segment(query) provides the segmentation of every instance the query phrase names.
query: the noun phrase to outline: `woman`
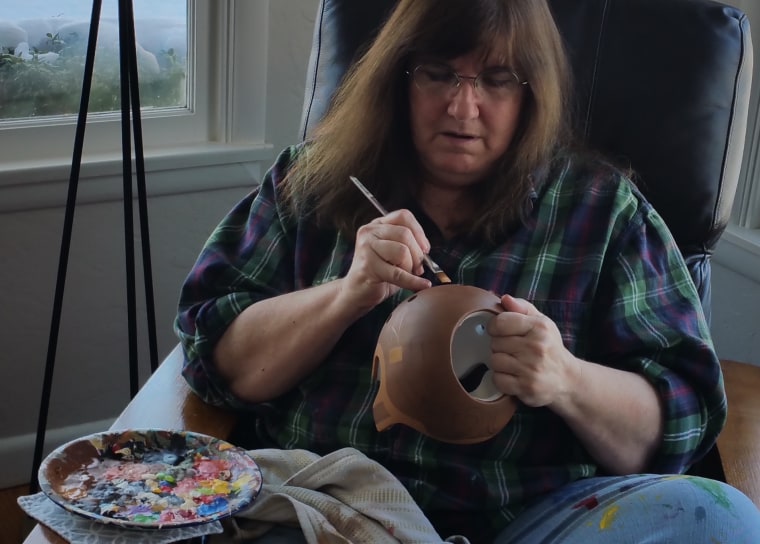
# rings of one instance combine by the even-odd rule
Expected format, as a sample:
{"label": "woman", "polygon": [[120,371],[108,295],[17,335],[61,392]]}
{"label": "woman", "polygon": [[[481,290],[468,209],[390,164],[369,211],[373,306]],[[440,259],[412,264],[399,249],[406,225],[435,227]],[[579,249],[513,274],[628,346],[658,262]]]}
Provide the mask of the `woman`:
{"label": "woman", "polygon": [[[654,541],[751,541],[760,534],[756,508],[740,492],[714,481],[653,475],[682,473],[710,449],[725,421],[726,405],[719,366],[693,284],[679,252],[663,222],[623,173],[593,156],[573,151],[568,117],[569,75],[560,37],[544,0],[402,0],[373,44],[342,84],[330,111],[309,143],[285,150],[258,188],[228,215],[209,240],[182,290],[177,329],[186,353],[185,378],[207,402],[257,410],[255,433],[260,444],[325,454],[346,446],[362,451],[397,475],[441,535],[462,534],[476,542],[532,542],[564,533],[571,540],[641,541],[641,535],[654,535]],[[403,426],[377,433],[370,409],[377,390],[370,377],[372,356],[380,329],[393,308],[410,294],[433,285],[422,264],[427,253],[455,280],[499,293],[504,311],[489,323],[495,386],[521,403],[506,429],[485,443],[464,446],[440,443]],[[391,213],[381,218],[348,179],[353,175],[362,180]],[[667,504],[691,514],[681,522],[658,523]]]}

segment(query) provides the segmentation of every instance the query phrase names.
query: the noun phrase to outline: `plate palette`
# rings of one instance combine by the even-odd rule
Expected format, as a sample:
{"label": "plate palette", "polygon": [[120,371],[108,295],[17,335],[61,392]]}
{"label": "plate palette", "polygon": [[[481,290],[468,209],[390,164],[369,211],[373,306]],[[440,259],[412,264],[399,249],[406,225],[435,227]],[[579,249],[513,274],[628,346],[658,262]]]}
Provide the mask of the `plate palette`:
{"label": "plate palette", "polygon": [[262,487],[262,476],[259,467],[245,451],[225,441],[197,433],[161,430],[130,430],[94,434],[70,442],[53,451],[41,464],[39,472],[40,489],[52,500],[69,511],[105,523],[131,528],[157,529],[192,525],[214,521],[233,514],[251,504]]}

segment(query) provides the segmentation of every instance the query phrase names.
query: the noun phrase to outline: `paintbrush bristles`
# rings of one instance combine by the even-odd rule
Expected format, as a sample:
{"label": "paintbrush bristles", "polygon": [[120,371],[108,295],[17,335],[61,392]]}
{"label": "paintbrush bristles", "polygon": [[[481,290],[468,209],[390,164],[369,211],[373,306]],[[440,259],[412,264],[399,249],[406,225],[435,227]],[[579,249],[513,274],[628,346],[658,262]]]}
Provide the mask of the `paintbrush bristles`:
{"label": "paintbrush bristles", "polygon": [[440,283],[452,283],[451,279],[442,271],[439,272],[435,274]]}
{"label": "paintbrush bristles", "polygon": [[443,271],[432,259],[429,255],[424,255],[423,260],[430,270],[433,272],[440,283],[451,283],[451,279]]}

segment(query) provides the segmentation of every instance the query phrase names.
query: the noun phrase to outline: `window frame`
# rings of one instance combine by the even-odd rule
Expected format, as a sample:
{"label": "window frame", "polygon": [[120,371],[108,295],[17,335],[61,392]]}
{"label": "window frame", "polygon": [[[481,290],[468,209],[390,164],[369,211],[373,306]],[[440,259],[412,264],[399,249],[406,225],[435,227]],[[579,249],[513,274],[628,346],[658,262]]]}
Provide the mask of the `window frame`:
{"label": "window frame", "polygon": [[[753,71],[753,83],[752,87],[742,168],[732,211],[732,219],[734,224],[739,227],[749,229],[760,229],[760,43],[753,43],[755,61]],[[760,15],[757,20],[760,28]]]}
{"label": "window frame", "polygon": [[[729,224],[716,249],[714,257],[717,263],[754,281],[760,283],[760,39],[753,40],[753,54],[754,58],[751,93],[743,161]],[[751,28],[760,30],[760,5],[754,0],[723,0],[742,10],[749,19]]]}
{"label": "window frame", "polygon": [[[179,168],[250,162],[272,158],[272,147],[265,142],[269,0],[188,0],[188,82],[188,108],[142,112],[142,121],[146,172]],[[57,196],[50,200],[51,185],[61,185],[69,180],[77,116],[6,122],[0,130],[0,137],[4,143],[0,150],[0,211],[30,209],[43,202],[45,207],[64,203],[65,191],[55,191]],[[88,114],[80,178],[112,176],[121,172],[121,135],[120,112]],[[120,187],[110,191],[116,195]]]}

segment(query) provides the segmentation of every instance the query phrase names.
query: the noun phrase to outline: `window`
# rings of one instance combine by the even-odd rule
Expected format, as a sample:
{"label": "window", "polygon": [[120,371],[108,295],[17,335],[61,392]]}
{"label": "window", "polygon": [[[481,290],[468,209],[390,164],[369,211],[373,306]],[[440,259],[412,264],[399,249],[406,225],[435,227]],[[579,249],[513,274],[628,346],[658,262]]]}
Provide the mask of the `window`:
{"label": "window", "polygon": [[[158,64],[176,61],[182,66],[183,90],[173,103],[144,108],[142,115],[143,135],[147,169],[172,167],[172,163],[187,166],[251,161],[272,155],[264,143],[267,51],[268,0],[249,0],[245,2],[223,2],[216,0],[135,0],[136,38],[147,41],[143,49],[148,50],[150,34],[145,32],[147,22],[160,15],[172,18],[176,23],[171,32],[162,29],[160,37],[165,42],[153,48],[164,52],[164,58],[155,57]],[[42,182],[57,182],[68,178],[77,115],[44,116],[35,114],[32,118],[26,115],[0,120],[0,188],[5,196],[12,190],[32,191]],[[119,112],[92,113],[92,101],[86,129],[82,176],[116,175],[121,169],[121,137]],[[92,4],[81,0],[26,0],[20,3],[13,0],[0,0],[0,11],[5,21],[20,21],[28,17],[27,8],[53,6],[58,11],[52,15],[70,13],[89,22]],[[104,0],[99,38],[105,40],[106,25],[115,23],[116,0]],[[42,32],[52,53],[60,46],[61,32]],[[40,55],[42,50],[39,42],[19,51],[23,55]],[[183,42],[178,19],[183,11],[186,15]]]}
{"label": "window", "polygon": [[[47,2],[16,2],[11,10],[5,10],[14,16],[14,21],[4,21],[0,29],[0,121],[48,116],[75,115],[79,109],[92,6],[91,2]],[[135,0],[134,9],[141,105],[145,108],[187,108],[187,8],[185,0],[165,0],[159,3]],[[116,111],[120,109],[119,35],[118,0],[105,0],[102,5],[99,23],[94,75],[88,110],[94,113]]]}
{"label": "window", "polygon": [[[738,188],[733,213],[733,217],[737,226],[748,229],[760,229],[760,41],[756,36],[753,43],[754,53],[754,66],[752,91],[746,139],[745,154],[740,184]],[[760,29],[760,5],[754,0],[729,0],[730,3],[743,10],[749,18],[752,30]]]}

